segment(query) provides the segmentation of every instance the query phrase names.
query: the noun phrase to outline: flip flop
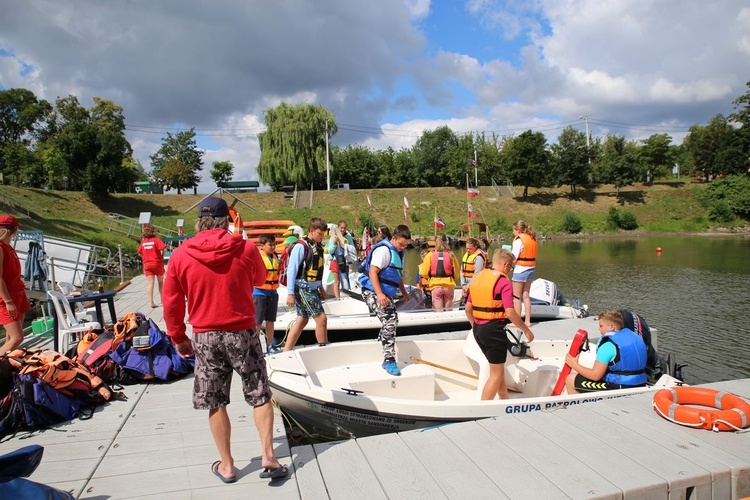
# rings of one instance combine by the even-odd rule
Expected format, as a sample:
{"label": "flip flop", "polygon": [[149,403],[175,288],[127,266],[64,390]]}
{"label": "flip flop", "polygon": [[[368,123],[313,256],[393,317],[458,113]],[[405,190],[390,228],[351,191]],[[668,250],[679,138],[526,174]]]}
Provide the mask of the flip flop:
{"label": "flip flop", "polygon": [[237,481],[237,479],[235,475],[228,477],[223,476],[219,471],[218,468],[222,461],[220,460],[213,463],[212,468],[212,473],[218,477],[222,482],[227,483],[233,483]]}
{"label": "flip flop", "polygon": [[286,477],[289,472],[288,466],[279,464],[281,465],[275,469],[266,468],[259,474],[260,478],[267,479],[273,479]]}

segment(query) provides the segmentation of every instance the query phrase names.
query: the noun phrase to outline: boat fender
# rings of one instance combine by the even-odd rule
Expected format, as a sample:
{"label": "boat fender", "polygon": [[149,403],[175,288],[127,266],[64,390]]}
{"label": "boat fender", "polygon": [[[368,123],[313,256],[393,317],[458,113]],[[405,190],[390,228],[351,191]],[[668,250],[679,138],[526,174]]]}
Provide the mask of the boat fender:
{"label": "boat fender", "polygon": [[[668,389],[662,389],[654,395],[652,405],[655,411],[664,418],[672,422],[689,427],[708,429],[715,431],[738,431],[750,426],[750,404],[738,396],[728,392],[701,387],[676,387]],[[711,410],[686,405],[694,405],[715,408]]]}
{"label": "boat fender", "polygon": [[[588,335],[587,330],[579,329],[575,335],[573,340],[569,349],[569,355],[576,357],[583,350],[588,350]],[[562,369],[559,377],[551,395],[556,396],[560,395],[565,385],[566,378],[571,373],[571,368],[569,365],[565,364]]]}

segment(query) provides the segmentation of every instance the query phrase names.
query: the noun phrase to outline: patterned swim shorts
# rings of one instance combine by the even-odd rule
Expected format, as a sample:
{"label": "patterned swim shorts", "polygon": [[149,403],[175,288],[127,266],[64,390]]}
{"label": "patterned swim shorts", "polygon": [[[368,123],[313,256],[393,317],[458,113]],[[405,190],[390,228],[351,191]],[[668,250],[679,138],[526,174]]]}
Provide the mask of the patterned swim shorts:
{"label": "patterned swim shorts", "polygon": [[313,290],[306,287],[296,286],[294,291],[295,305],[297,315],[304,318],[316,317],[324,313],[319,290]]}
{"label": "patterned swim shorts", "polygon": [[255,408],[269,402],[272,396],[268,383],[265,360],[258,336],[253,329],[240,331],[214,331],[195,333],[193,337],[193,345],[196,358],[193,397],[193,405],[195,409],[213,409],[228,405],[230,401],[230,391],[233,372],[237,372],[240,377],[246,402]]}

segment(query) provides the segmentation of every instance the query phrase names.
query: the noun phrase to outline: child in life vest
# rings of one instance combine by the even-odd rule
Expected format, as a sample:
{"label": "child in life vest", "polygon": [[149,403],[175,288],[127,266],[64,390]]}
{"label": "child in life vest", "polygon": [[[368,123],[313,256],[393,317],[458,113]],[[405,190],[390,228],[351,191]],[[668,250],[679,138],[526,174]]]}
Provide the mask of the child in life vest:
{"label": "child in life vest", "polygon": [[460,276],[460,266],[457,259],[450,249],[446,236],[441,234],[436,237],[435,246],[435,250],[427,253],[420,266],[419,270],[420,276],[428,278],[428,287],[431,291],[433,308],[436,310],[453,307],[453,299],[456,283]]}
{"label": "child in life vest", "polygon": [[472,331],[476,341],[489,363],[490,375],[482,391],[481,400],[492,400],[497,395],[501,399],[508,399],[508,392],[505,380],[504,364],[507,358],[508,346],[507,335],[505,331],[506,325],[510,323],[522,330],[529,342],[533,341],[534,335],[513,307],[513,298],[512,285],[507,275],[513,270],[514,255],[508,250],[498,249],[493,254],[492,269],[485,269],[472,279],[469,290],[465,312],[472,327]]}
{"label": "child in life vest", "polygon": [[279,286],[278,276],[279,266],[279,260],[275,252],[276,244],[275,235],[267,234],[259,237],[260,253],[266,268],[266,279],[264,284],[253,289],[253,301],[255,308],[255,323],[258,328],[265,321],[265,332],[267,344],[267,354],[275,354],[281,352],[274,342],[274,327],[277,316],[279,298],[277,290]]}

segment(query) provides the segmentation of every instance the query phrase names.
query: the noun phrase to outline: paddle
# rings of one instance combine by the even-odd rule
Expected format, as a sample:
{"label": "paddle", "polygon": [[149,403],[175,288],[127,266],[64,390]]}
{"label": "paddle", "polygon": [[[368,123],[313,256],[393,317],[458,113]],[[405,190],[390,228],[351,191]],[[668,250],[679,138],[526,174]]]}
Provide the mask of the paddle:
{"label": "paddle", "polygon": [[[425,360],[414,356],[410,356],[411,360],[421,364],[425,364],[431,366],[473,379],[478,381],[478,377],[476,375],[461,371],[442,365]],[[513,392],[523,392],[518,389],[511,387],[507,387],[508,391]]]}
{"label": "paddle", "polygon": [[428,365],[454,373],[477,380],[479,379],[476,375],[461,371],[448,367],[424,360],[418,357],[410,356],[410,359],[415,362]]}

